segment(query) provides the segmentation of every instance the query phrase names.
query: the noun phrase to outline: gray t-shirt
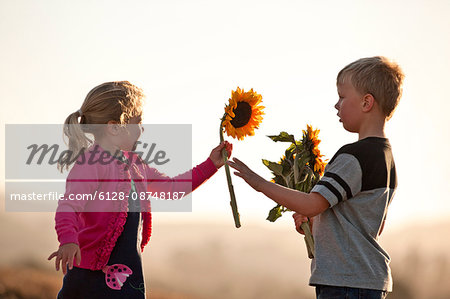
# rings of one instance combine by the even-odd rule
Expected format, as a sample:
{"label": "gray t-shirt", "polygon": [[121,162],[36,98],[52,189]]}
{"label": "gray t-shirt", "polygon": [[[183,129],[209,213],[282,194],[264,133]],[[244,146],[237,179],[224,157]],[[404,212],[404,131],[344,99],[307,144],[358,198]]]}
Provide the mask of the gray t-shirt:
{"label": "gray t-shirt", "polygon": [[389,265],[390,257],[378,242],[381,227],[397,185],[395,166],[388,138],[368,137],[357,142],[343,146],[334,156],[326,166],[324,175],[311,192],[320,193],[330,204],[330,208],[314,218],[313,233],[315,240],[315,257],[312,261],[310,285],[329,285],[392,291],[392,279]]}

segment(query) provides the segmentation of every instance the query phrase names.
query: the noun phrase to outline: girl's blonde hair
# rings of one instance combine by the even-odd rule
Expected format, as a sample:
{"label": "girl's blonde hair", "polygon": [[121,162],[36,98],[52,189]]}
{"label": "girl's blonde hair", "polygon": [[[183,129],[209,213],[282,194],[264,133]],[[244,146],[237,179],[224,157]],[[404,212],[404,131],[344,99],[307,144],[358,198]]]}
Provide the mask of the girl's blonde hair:
{"label": "girl's blonde hair", "polygon": [[58,169],[62,172],[64,168],[68,169],[71,164],[76,161],[76,158],[86,150],[94,141],[86,137],[86,133],[93,134],[95,139],[101,135],[97,125],[107,124],[110,121],[115,121],[122,125],[128,123],[129,119],[133,117],[142,115],[142,110],[144,94],[141,89],[127,81],[117,81],[104,83],[92,89],[87,95],[80,109],[67,117],[64,124],[64,134],[68,139],[68,149],[58,161]]}

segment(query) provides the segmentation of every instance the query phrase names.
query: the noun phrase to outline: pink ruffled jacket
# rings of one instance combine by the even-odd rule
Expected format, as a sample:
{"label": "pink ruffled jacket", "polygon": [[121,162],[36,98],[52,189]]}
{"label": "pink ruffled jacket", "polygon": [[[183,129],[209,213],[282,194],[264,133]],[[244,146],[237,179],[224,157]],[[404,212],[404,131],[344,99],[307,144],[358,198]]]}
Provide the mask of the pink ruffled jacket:
{"label": "pink ruffled jacket", "polygon": [[[148,191],[155,192],[184,192],[188,193],[194,190],[214,174],[217,170],[213,162],[209,159],[185,173],[172,178],[168,177],[147,165],[136,155],[124,152],[129,161],[130,165],[116,161],[103,165],[99,163],[75,163],[69,173],[66,182],[65,200],[60,200],[55,216],[55,226],[60,246],[69,243],[75,243],[79,245],[81,252],[81,264],[77,267],[94,270],[100,270],[105,267],[116,242],[122,231],[127,218],[128,204],[127,198],[120,200],[98,200],[100,195],[112,197],[113,192],[117,192],[117,199],[120,194],[128,196],[131,189],[131,179],[133,179],[138,194]],[[144,199],[141,204],[143,222],[141,251],[148,242],[151,234],[151,224],[150,201]],[[96,194],[97,198],[93,200],[67,200],[71,194]],[[103,151],[98,144],[99,151],[94,151],[92,146],[84,156],[79,157],[78,161],[83,158],[87,161],[88,156],[98,159]]]}

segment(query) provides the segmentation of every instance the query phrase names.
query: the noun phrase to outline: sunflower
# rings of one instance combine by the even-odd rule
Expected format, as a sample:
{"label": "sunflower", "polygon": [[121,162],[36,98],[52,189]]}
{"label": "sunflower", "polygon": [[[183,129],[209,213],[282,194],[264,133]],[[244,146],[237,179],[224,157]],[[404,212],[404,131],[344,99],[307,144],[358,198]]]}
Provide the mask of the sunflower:
{"label": "sunflower", "polygon": [[[245,136],[254,135],[254,129],[258,127],[262,120],[263,110],[262,112],[263,106],[259,105],[262,100],[262,96],[251,89],[250,91],[244,92],[244,90],[237,87],[236,91],[232,91],[231,97],[227,106],[225,106],[225,112],[221,120],[220,127],[220,142],[224,141],[223,133],[224,129],[228,136],[231,136],[239,140],[243,140]],[[229,165],[225,162],[228,160],[226,149],[222,149],[222,153],[230,196],[230,203],[232,210],[236,228],[240,228],[240,219],[230,173]]]}
{"label": "sunflower", "polygon": [[245,92],[237,86],[237,90],[232,92],[231,98],[229,100],[229,104],[225,108],[225,114],[222,120],[222,124],[228,136],[231,136],[239,140],[243,140],[245,136],[250,136],[254,135],[254,129],[258,127],[262,120],[264,106],[259,105],[262,100],[262,96],[252,90]]}
{"label": "sunflower", "polygon": [[313,130],[312,126],[307,125],[307,131],[303,130],[303,139],[302,143],[304,144],[304,148],[309,151],[312,157],[312,161],[314,164],[313,169],[314,167],[314,172],[318,173],[319,175],[323,175],[324,169],[327,163],[322,160],[323,156],[319,150],[318,146],[321,140],[317,138],[320,131],[319,129]]}

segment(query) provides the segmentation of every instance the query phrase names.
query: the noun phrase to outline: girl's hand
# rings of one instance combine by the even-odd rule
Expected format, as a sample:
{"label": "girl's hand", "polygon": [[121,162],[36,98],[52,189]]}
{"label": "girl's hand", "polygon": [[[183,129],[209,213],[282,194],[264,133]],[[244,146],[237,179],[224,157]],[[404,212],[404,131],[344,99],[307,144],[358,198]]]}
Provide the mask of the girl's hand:
{"label": "girl's hand", "polygon": [[228,155],[228,159],[231,155],[233,146],[232,145],[232,144],[226,141],[224,141],[218,146],[213,149],[209,157],[212,161],[216,167],[217,169],[224,165],[224,163],[221,152],[224,147],[226,148]]}
{"label": "girl's hand", "polygon": [[237,158],[233,158],[233,161],[230,160],[226,162],[228,165],[236,170],[238,170],[234,172],[235,175],[240,177],[244,179],[249,185],[257,191],[261,191],[261,185],[267,180],[265,180],[257,174],[254,172],[241,161]]}
{"label": "girl's hand", "polygon": [[73,267],[73,261],[75,257],[76,259],[76,264],[79,265],[81,261],[81,254],[80,249],[78,245],[74,243],[68,243],[59,247],[58,251],[53,252],[48,258],[48,260],[50,260],[54,257],[56,257],[55,264],[56,271],[58,271],[60,266],[60,260],[61,262],[62,270],[64,274],[65,275],[67,271],[67,263],[69,266],[70,271]]}
{"label": "girl's hand", "polygon": [[[293,216],[295,224],[296,231],[303,235],[305,234],[302,228],[300,227],[302,223],[306,222],[308,221],[308,217],[298,213],[295,213],[291,216]],[[310,230],[312,231],[313,218],[310,219]]]}

